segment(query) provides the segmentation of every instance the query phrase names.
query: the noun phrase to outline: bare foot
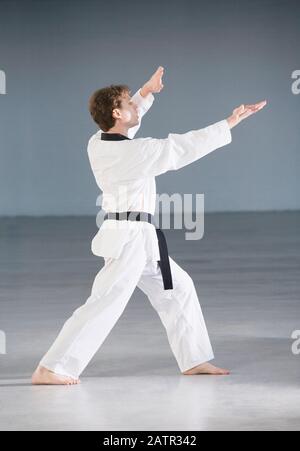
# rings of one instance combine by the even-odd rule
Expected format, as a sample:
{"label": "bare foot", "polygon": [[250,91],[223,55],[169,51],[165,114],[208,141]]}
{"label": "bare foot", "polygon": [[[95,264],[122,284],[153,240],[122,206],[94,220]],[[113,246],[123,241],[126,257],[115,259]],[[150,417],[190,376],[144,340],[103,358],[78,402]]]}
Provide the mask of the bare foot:
{"label": "bare foot", "polygon": [[207,362],[206,362],[183,372],[182,374],[187,375],[207,374],[214,375],[227,375],[231,373],[229,371],[225,369],[219,368]]}
{"label": "bare foot", "polygon": [[53,372],[44,367],[40,366],[38,366],[36,370],[34,372],[31,379],[33,385],[69,385],[78,384],[81,382],[79,379],[75,379],[71,377],[60,375]]}

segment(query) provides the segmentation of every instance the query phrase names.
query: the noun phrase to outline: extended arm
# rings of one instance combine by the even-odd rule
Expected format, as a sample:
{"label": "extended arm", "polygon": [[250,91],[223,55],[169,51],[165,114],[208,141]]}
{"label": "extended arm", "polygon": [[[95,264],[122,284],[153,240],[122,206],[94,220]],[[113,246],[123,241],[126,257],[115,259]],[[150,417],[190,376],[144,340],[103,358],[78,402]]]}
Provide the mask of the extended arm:
{"label": "extended arm", "polygon": [[124,148],[124,159],[121,155],[120,164],[113,167],[112,177],[121,180],[126,180],[138,178],[156,176],[164,173],[170,170],[177,170],[201,158],[215,150],[228,144],[232,141],[231,129],[240,122],[261,109],[265,106],[266,101],[251,105],[242,105],[234,110],[231,116],[199,130],[192,130],[182,134],[170,133],[166,139],[144,138],[137,139]]}
{"label": "extended arm", "polygon": [[139,129],[141,124],[141,119],[144,115],[149,109],[152,105],[154,98],[153,94],[161,91],[163,87],[162,80],[163,73],[164,69],[161,65],[150,78],[132,97],[133,102],[138,106],[139,112],[139,122],[136,126],[132,127],[128,130],[128,136],[131,140],[133,138]]}

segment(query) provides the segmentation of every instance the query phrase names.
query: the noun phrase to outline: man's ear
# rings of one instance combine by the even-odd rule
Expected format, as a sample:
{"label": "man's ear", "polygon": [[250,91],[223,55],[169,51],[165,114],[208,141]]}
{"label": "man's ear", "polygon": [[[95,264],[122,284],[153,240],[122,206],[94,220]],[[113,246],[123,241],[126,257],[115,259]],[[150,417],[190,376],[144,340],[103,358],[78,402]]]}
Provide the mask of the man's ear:
{"label": "man's ear", "polygon": [[121,115],[118,109],[116,108],[114,109],[113,109],[112,113],[112,117],[116,119],[118,119],[122,116]]}

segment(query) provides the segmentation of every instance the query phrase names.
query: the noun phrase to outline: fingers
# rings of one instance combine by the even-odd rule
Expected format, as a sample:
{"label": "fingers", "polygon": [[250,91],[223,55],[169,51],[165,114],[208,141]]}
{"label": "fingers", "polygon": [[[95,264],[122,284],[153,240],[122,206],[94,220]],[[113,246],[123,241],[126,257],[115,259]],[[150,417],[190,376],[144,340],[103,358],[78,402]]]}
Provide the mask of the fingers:
{"label": "fingers", "polygon": [[155,75],[158,79],[159,86],[159,90],[163,89],[164,86],[162,82],[162,78],[164,70],[165,69],[161,66],[159,66],[155,74]]}
{"label": "fingers", "polygon": [[159,66],[155,72],[152,77],[152,79],[156,79],[154,80],[160,79],[161,81],[164,72],[164,68],[161,66]]}
{"label": "fingers", "polygon": [[246,107],[247,108],[255,110],[259,110],[263,108],[266,105],[267,101],[265,100],[262,101],[254,104],[245,105]]}
{"label": "fingers", "polygon": [[259,110],[255,107],[251,107],[249,108],[245,108],[244,112],[240,115],[241,118],[245,118],[248,117],[253,114],[257,112]]}
{"label": "fingers", "polygon": [[151,77],[151,79],[155,79],[160,78],[163,76],[164,68],[161,66],[159,66],[156,71],[155,71]]}
{"label": "fingers", "polygon": [[267,103],[267,101],[265,100],[263,101],[262,101],[256,104],[258,110],[262,109]]}
{"label": "fingers", "polygon": [[248,110],[247,109],[244,113],[239,116],[240,121],[241,120],[245,119],[255,113],[255,111]]}
{"label": "fingers", "polygon": [[238,115],[242,114],[244,110],[244,108],[245,108],[243,104],[233,110],[233,114]]}
{"label": "fingers", "polygon": [[250,110],[254,113],[258,112],[260,110],[265,106],[267,102],[265,101],[263,101],[256,104],[252,105],[249,106],[248,110]]}
{"label": "fingers", "polygon": [[237,108],[234,110],[243,110],[243,108],[246,109],[260,109],[264,107],[268,101],[264,100],[254,104],[243,104],[241,105]]}
{"label": "fingers", "polygon": [[155,77],[162,77],[164,70],[165,69],[161,66],[159,66],[153,75]]}
{"label": "fingers", "polygon": [[244,104],[241,105],[235,109],[234,108],[233,114],[239,117],[240,121],[248,117],[262,109],[266,104],[268,102],[265,100],[262,101],[255,104],[248,104],[244,105]]}

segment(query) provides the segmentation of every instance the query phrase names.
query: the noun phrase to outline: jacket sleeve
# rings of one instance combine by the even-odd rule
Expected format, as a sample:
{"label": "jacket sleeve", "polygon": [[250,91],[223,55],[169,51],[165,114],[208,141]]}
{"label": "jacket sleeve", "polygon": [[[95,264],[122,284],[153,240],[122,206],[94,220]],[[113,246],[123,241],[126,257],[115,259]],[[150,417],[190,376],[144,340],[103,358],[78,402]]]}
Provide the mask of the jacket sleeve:
{"label": "jacket sleeve", "polygon": [[232,140],[231,130],[226,118],[204,128],[196,130],[192,130],[182,134],[170,133],[166,139],[142,138],[136,139],[131,142],[125,141],[130,144],[121,151],[123,154],[118,163],[112,167],[111,176],[119,180],[126,180],[135,179],[143,177],[157,176],[171,170],[177,170],[203,157],[216,149],[229,144]]}
{"label": "jacket sleeve", "polygon": [[148,110],[149,110],[153,103],[154,99],[153,93],[149,93],[146,97],[141,96],[140,92],[140,88],[132,97],[132,101],[138,106],[139,114],[139,122],[136,126],[132,127],[128,130],[128,136],[131,140],[133,138],[139,129],[141,124],[141,119]]}

